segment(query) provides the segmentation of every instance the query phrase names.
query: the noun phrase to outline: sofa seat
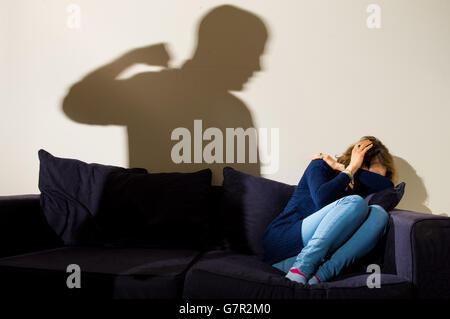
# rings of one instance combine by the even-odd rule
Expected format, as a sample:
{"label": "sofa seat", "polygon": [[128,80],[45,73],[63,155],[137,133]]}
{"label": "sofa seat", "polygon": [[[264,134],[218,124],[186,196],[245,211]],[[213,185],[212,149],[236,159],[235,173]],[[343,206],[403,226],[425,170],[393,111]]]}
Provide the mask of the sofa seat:
{"label": "sofa seat", "polygon": [[[35,297],[58,297],[119,298],[173,299],[181,297],[185,273],[189,267],[200,255],[199,251],[172,249],[81,247],[64,247],[0,259],[0,288],[2,297],[22,297],[26,296]],[[67,267],[70,263],[80,265],[81,273],[81,288],[67,288],[66,280],[73,272],[67,272]]]}
{"label": "sofa seat", "polygon": [[369,289],[366,284],[369,273],[346,275],[345,279],[337,277],[335,280],[317,285],[307,286],[293,282],[283,277],[286,275],[281,271],[259,260],[257,256],[245,255],[230,251],[212,251],[203,255],[187,272],[184,286],[183,297],[195,299],[206,297],[216,299],[226,298],[243,299],[344,299],[378,298],[382,299],[403,298],[412,298],[412,283],[396,275],[388,274],[381,274],[381,287]]}

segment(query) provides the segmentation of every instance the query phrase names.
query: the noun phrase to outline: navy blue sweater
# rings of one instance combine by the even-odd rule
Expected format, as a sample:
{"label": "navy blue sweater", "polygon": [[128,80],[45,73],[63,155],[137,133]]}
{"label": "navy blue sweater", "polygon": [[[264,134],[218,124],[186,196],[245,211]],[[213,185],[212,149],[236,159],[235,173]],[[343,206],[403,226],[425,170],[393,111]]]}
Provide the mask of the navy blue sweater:
{"label": "navy blue sweater", "polygon": [[354,175],[355,185],[355,191],[350,189],[346,190],[351,178],[347,174],[333,170],[326,162],[321,159],[317,159],[310,162],[285,208],[268,226],[265,230],[263,237],[263,244],[264,252],[262,260],[270,264],[273,264],[290,257],[299,254],[303,246],[301,232],[302,220],[330,203],[345,196],[353,194],[357,194],[363,197],[386,188],[395,186],[391,180],[381,175],[360,168]]}

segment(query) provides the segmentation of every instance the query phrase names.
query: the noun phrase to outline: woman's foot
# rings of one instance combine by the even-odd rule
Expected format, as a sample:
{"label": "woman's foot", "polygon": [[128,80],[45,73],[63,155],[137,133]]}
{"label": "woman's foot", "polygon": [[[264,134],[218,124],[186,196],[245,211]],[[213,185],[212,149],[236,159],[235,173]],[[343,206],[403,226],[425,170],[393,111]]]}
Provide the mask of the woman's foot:
{"label": "woman's foot", "polygon": [[311,277],[308,282],[308,285],[313,285],[321,283],[321,280],[315,275]]}
{"label": "woman's foot", "polygon": [[301,272],[296,268],[291,268],[285,277],[292,281],[294,281],[306,285],[307,281],[307,277]]}

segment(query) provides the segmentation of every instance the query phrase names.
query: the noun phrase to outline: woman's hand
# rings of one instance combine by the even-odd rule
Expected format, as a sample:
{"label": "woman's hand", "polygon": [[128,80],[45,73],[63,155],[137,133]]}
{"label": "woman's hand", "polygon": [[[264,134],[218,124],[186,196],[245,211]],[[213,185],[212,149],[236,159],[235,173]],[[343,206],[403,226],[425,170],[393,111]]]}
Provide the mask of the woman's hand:
{"label": "woman's hand", "polygon": [[318,159],[322,159],[334,170],[341,170],[341,172],[344,168],[344,165],[339,163],[335,160],[329,155],[327,154],[320,153],[315,155],[312,158],[312,160]]}
{"label": "woman's hand", "polygon": [[373,147],[373,143],[369,140],[365,140],[356,143],[353,148],[350,163],[348,167],[347,167],[352,173],[353,174],[360,168],[361,168],[364,158],[364,156],[369,149]]}

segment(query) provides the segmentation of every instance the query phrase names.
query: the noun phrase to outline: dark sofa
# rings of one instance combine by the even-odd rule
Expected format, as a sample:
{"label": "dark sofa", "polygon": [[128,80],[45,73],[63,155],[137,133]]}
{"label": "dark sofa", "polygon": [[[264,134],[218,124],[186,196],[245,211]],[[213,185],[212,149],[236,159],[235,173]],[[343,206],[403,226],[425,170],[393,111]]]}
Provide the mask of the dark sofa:
{"label": "dark sofa", "polygon": [[[238,219],[225,220],[227,216],[220,212],[224,201],[223,186],[212,186],[211,207],[215,212],[210,222],[210,233],[214,239],[205,248],[197,249],[117,247],[66,246],[47,224],[40,206],[40,195],[0,196],[0,279],[2,296],[10,298],[22,297],[63,298],[89,298],[190,299],[339,299],[450,298],[450,218],[396,209],[390,211],[390,219],[387,233],[371,253],[347,269],[332,281],[311,286],[305,286],[289,281],[281,271],[264,262],[256,255],[232,245],[227,234],[242,227]],[[68,264],[78,264],[81,268],[81,288],[67,289],[66,281],[70,273],[66,272]],[[381,288],[367,288],[367,267],[370,263],[381,266]],[[284,205],[295,186],[289,186],[280,208]]]}

